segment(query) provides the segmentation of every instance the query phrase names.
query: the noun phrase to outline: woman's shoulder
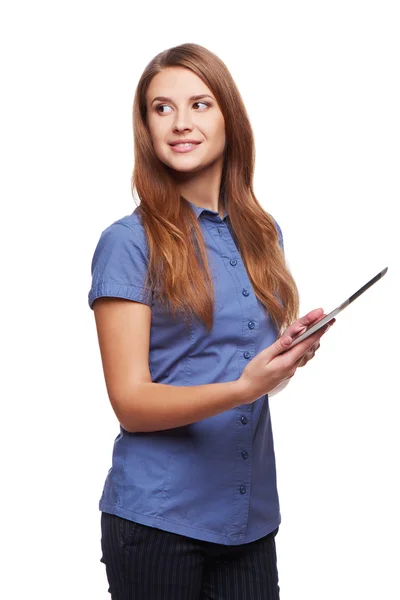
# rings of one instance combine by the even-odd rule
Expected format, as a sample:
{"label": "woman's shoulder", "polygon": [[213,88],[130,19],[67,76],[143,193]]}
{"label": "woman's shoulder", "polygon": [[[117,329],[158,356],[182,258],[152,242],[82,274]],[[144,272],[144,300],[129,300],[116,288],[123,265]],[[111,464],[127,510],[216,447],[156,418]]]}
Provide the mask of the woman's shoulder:
{"label": "woman's shoulder", "polygon": [[125,215],[117,219],[110,224],[108,226],[106,229],[115,229],[115,226],[122,225],[134,231],[144,230],[142,218],[137,206],[132,213]]}
{"label": "woman's shoulder", "polygon": [[134,242],[136,245],[140,245],[143,249],[147,247],[147,239],[141,215],[137,207],[133,212],[118,218],[113,221],[108,223],[106,227],[101,232],[100,239],[105,242],[112,243],[117,242],[121,244]]}
{"label": "woman's shoulder", "polygon": [[112,221],[105,225],[104,229],[101,230],[94,253],[93,261],[95,261],[101,258],[103,262],[112,255],[132,255],[133,252],[145,255],[148,251],[147,239],[141,217],[138,210],[136,208],[132,213],[127,214]]}

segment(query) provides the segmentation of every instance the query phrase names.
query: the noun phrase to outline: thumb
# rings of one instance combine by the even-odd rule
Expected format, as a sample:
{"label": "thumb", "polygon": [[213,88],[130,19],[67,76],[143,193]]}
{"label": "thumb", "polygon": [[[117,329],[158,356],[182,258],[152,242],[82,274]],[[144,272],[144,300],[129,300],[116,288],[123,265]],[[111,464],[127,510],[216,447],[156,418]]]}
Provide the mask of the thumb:
{"label": "thumb", "polygon": [[268,347],[268,355],[272,358],[287,350],[291,344],[293,340],[291,336],[287,335],[283,335],[275,341],[272,345]]}

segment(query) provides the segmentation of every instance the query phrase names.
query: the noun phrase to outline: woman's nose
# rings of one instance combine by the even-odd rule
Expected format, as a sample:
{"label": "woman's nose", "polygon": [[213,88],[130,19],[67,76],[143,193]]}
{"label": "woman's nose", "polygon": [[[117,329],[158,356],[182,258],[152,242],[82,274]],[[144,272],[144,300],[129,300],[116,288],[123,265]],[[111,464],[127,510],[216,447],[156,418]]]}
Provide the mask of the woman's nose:
{"label": "woman's nose", "polygon": [[192,119],[189,112],[185,111],[182,111],[178,113],[177,112],[174,122],[173,126],[175,130],[182,130],[187,129],[191,130],[193,128],[193,124]]}

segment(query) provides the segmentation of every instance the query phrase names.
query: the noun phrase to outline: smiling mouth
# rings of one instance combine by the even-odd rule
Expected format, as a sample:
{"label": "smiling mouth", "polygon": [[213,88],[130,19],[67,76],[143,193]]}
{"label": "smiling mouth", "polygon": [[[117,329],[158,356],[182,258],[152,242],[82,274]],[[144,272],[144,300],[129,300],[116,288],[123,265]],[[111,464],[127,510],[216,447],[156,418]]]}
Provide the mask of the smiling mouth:
{"label": "smiling mouth", "polygon": [[199,145],[199,141],[198,143],[190,142],[181,142],[183,143],[173,144],[169,144],[173,147],[182,147],[182,146],[186,147],[190,146]]}
{"label": "smiling mouth", "polygon": [[191,151],[200,145],[201,145],[201,141],[200,143],[182,143],[178,144],[170,145],[171,149],[175,152],[182,153],[189,152]]}

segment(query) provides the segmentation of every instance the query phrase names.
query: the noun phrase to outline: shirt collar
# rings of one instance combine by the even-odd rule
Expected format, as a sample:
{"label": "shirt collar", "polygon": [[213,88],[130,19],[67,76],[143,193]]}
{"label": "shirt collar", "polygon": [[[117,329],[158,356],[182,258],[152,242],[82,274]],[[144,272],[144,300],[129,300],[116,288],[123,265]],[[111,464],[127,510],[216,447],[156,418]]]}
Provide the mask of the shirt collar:
{"label": "shirt collar", "polygon": [[[218,211],[216,212],[206,208],[200,207],[187,200],[187,201],[192,207],[197,217],[198,220],[203,211],[205,211],[209,212],[214,215],[219,215]],[[226,218],[224,217],[229,218],[229,216],[226,210],[226,208],[224,214],[222,221]]]}

